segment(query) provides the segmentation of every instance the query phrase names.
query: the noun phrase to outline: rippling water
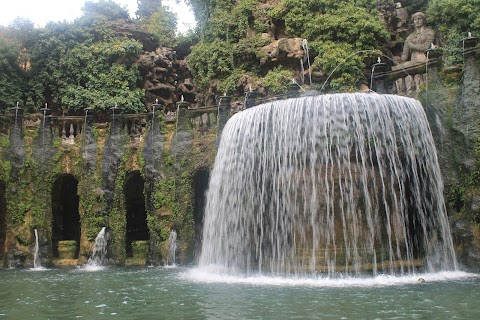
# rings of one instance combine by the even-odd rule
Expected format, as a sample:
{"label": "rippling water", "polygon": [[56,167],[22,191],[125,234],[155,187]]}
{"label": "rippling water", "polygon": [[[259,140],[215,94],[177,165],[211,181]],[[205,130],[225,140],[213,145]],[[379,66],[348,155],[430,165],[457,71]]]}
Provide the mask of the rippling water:
{"label": "rippling water", "polygon": [[[480,279],[477,275],[458,272],[420,275],[400,278],[384,276],[371,279],[294,279],[259,277],[235,277],[209,273],[198,269],[176,268],[111,268],[95,271],[76,269],[58,269],[38,271],[0,269],[0,319],[171,319],[480,319]],[[417,282],[420,277],[426,279],[424,285]]]}

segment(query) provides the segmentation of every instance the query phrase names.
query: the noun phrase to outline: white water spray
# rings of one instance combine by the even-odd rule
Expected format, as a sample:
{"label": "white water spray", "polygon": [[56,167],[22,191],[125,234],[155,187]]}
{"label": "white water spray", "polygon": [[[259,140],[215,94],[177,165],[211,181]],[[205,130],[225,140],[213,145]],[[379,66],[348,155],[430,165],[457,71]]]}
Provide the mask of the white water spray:
{"label": "white water spray", "polygon": [[96,237],[91,256],[88,260],[86,266],[89,267],[100,267],[106,265],[107,257],[107,244],[106,229],[107,228],[103,227]]}
{"label": "white water spray", "polygon": [[421,104],[413,99],[388,95],[364,94],[335,94],[278,101],[262,105],[234,115],[224,129],[209,186],[205,215],[203,247],[199,267],[218,266],[227,273],[311,276],[321,273],[331,278],[369,274],[403,275],[423,271],[457,270],[457,266],[442,193],[443,187],[433,139]]}
{"label": "white water spray", "polygon": [[41,260],[39,254],[39,249],[40,251],[39,244],[39,240],[38,233],[37,229],[34,229],[35,238],[34,257],[34,262],[33,260],[34,265],[34,269],[40,269],[42,268],[41,264]]}
{"label": "white water spray", "polygon": [[167,265],[171,266],[175,266],[176,264],[176,260],[177,240],[177,234],[175,230],[176,229],[172,229],[170,234],[169,237],[169,249],[167,261]]}

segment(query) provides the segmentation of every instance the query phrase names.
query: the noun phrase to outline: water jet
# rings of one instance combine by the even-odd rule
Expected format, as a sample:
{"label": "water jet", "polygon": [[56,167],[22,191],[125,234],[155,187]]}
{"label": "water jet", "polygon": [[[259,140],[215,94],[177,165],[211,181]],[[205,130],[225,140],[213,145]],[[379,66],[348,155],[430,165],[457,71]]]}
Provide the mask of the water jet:
{"label": "water jet", "polygon": [[102,227],[95,240],[92,250],[92,254],[89,258],[86,264],[86,269],[94,269],[105,266],[107,262],[107,242],[106,227]]}

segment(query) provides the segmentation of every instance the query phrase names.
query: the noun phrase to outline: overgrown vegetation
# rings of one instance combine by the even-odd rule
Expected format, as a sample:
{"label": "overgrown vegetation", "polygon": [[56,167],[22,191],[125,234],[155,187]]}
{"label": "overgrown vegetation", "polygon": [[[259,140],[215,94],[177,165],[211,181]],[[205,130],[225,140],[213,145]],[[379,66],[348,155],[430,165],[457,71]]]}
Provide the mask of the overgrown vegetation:
{"label": "overgrown vegetation", "polygon": [[18,102],[29,111],[37,111],[47,103],[50,108],[78,115],[86,107],[91,107],[100,112],[106,111],[118,103],[125,112],[134,113],[144,111],[145,95],[142,78],[137,64],[138,56],[145,51],[144,44],[123,31],[132,30],[145,33],[146,37],[156,38],[159,45],[175,45],[176,17],[157,1],[138,1],[141,8],[153,3],[152,11],[138,10],[138,19],[132,20],[125,9],[111,0],[87,1],[83,9],[83,16],[71,23],[49,23],[43,28],[34,28],[33,23],[24,19],[19,19],[7,28],[0,28],[0,108],[3,112]]}
{"label": "overgrown vegetation", "polygon": [[[162,46],[178,47],[178,53],[183,57],[192,51],[187,60],[199,88],[206,89],[210,86],[219,93],[242,94],[246,81],[238,81],[246,76],[258,86],[265,88],[264,92],[277,93],[289,80],[275,84],[268,79],[282,77],[289,71],[288,79],[300,75],[299,62],[271,62],[262,48],[279,38],[298,38],[308,40],[312,70],[317,75],[315,86],[319,88],[331,73],[326,90],[353,91],[366,77],[366,70],[376,56],[389,45],[390,37],[386,27],[378,17],[377,8],[384,0],[357,0],[343,1],[321,0],[279,0],[275,1],[255,0],[189,0],[197,20],[196,34],[176,35],[177,17],[159,0],[139,0],[135,19],[130,18],[126,10],[112,0],[86,1],[83,17],[71,23],[49,23],[45,28],[35,28],[29,20],[19,19],[7,28],[0,28],[0,107],[3,112],[19,101],[30,111],[36,111],[47,103],[50,107],[65,110],[72,114],[78,114],[87,106],[102,112],[119,103],[126,112],[133,113],[142,111],[145,103],[145,93],[136,61],[145,48],[141,42],[121,32],[126,28],[147,33]],[[474,35],[480,33],[480,7],[476,0],[457,1],[453,0],[406,0],[401,3],[411,13],[420,10],[427,11],[428,22],[440,32],[448,53],[448,65],[461,61],[459,41],[470,32]]]}
{"label": "overgrown vegetation", "polygon": [[[272,41],[276,34],[284,32],[286,37],[307,39],[310,43],[312,68],[318,72],[328,73],[340,64],[331,86],[336,89],[351,89],[356,87],[358,81],[362,79],[365,67],[365,58],[369,55],[351,54],[368,49],[380,49],[389,37],[385,27],[378,19],[375,5],[377,1],[348,1],[338,2],[326,0],[309,0],[303,1],[283,0],[273,4],[262,5],[265,1],[256,0],[226,1],[206,1],[193,2],[208,14],[200,15],[200,42],[193,49],[188,61],[198,85],[205,87],[212,78],[227,79],[232,83],[232,74],[241,77],[241,70],[248,70],[260,77],[272,76],[271,65],[260,67],[263,59],[261,48]],[[292,67],[280,65],[278,71],[290,67],[289,81],[292,77]],[[270,88],[269,92],[278,92],[278,88]],[[267,80],[262,85],[267,86],[272,83]]]}
{"label": "overgrown vegetation", "polygon": [[480,4],[478,0],[465,0],[461,1],[449,0],[430,0],[428,4],[427,16],[434,27],[439,30],[445,42],[445,48],[448,54],[446,57],[448,64],[462,63],[462,39],[466,38],[469,32],[476,37],[480,36]]}

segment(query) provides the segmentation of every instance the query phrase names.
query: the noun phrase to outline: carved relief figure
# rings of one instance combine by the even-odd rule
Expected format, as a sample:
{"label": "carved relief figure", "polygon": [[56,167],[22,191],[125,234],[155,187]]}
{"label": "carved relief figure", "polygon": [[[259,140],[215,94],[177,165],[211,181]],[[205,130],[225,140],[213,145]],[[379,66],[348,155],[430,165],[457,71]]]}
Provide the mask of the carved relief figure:
{"label": "carved relief figure", "polygon": [[415,31],[406,38],[401,59],[403,61],[407,61],[410,55],[410,61],[415,62],[425,62],[426,59],[425,52],[428,48],[429,49],[435,38],[435,32],[431,29],[426,26],[426,18],[424,12],[418,12],[412,15],[412,19],[415,29]]}
{"label": "carved relief figure", "polygon": [[[400,60],[403,68],[411,66],[420,63],[424,63],[426,59],[425,51],[430,48],[434,41],[435,37],[435,31],[426,26],[426,18],[424,12],[418,12],[413,14],[411,18],[414,25],[415,31],[406,38],[401,58]],[[424,82],[423,75],[418,74],[414,76],[408,76],[404,79],[397,81],[397,91],[409,93],[414,90],[419,91],[420,87]]]}

